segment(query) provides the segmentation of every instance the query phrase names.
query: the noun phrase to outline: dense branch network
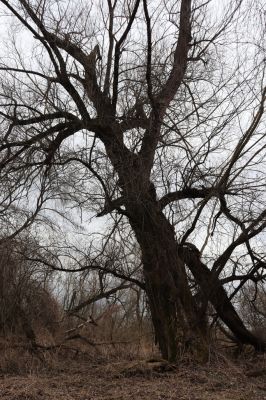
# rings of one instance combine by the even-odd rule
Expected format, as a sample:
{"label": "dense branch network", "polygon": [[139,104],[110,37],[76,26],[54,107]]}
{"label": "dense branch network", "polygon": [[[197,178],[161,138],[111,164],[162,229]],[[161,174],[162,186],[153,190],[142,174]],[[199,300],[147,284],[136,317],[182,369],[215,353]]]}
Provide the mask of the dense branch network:
{"label": "dense branch network", "polygon": [[[37,257],[33,260],[61,272],[99,270],[123,281],[119,286],[102,292],[99,296],[136,285],[148,293],[155,327],[169,324],[170,316],[156,316],[155,292],[164,298],[159,307],[175,302],[173,309],[183,309],[177,319],[187,312],[190,328],[195,324],[192,315],[196,307],[184,265],[188,266],[199,291],[204,292],[207,303],[211,302],[220,317],[238,338],[259,348],[264,347],[245,329],[231,301],[248,280],[256,284],[265,280],[265,260],[259,244],[266,227],[264,158],[266,146],[264,142],[265,117],[264,112],[265,97],[264,66],[257,46],[252,47],[252,56],[247,60],[241,58],[229,68],[229,58],[239,50],[234,44],[226,51],[235,21],[245,21],[245,1],[238,1],[224,10],[220,21],[215,23],[209,10],[210,2],[184,0],[158,3],[158,7],[145,0],[129,2],[127,8],[122,2],[106,0],[100,12],[106,17],[98,23],[98,29],[90,32],[92,19],[99,18],[97,6],[88,16],[88,23],[82,19],[86,10],[80,8],[65,22],[63,6],[48,2],[22,0],[12,1],[0,0],[1,4],[31,37],[34,60],[30,63],[18,52],[14,60],[0,63],[1,82],[0,113],[2,125],[0,148],[1,179],[7,194],[1,197],[0,216],[13,227],[3,240],[12,239],[35,222],[60,199],[71,203],[74,209],[94,211],[98,217],[119,216],[121,238],[133,230],[142,254],[143,280],[119,270],[86,262],[71,269]],[[20,203],[28,203],[32,197],[37,197],[35,210],[14,222],[11,211]],[[235,259],[244,250],[246,255],[244,264],[238,265]],[[116,238],[116,229],[105,239]],[[237,281],[239,287],[227,287]],[[168,351],[161,341],[163,352]],[[161,279],[165,283],[156,287]]]}

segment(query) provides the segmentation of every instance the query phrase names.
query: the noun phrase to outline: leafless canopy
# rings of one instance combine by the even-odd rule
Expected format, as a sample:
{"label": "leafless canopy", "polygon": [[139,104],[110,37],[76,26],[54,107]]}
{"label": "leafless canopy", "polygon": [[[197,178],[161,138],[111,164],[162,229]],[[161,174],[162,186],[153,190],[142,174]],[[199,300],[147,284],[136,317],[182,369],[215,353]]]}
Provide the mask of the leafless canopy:
{"label": "leafless canopy", "polygon": [[[144,1],[99,0],[95,2],[36,0],[0,0],[2,20],[9,26],[0,65],[1,78],[0,99],[1,134],[0,153],[2,190],[0,215],[3,226],[2,241],[14,237],[31,225],[41,230],[58,222],[61,217],[78,231],[83,224],[82,247],[69,243],[67,255],[58,244],[51,267],[67,270],[66,259],[70,260],[70,270],[103,269],[123,282],[127,280],[146,290],[161,351],[168,358],[175,358],[176,335],[171,331],[173,315],[191,333],[195,324],[194,283],[212,304],[219,316],[230,328],[238,339],[262,348],[247,332],[230,301],[248,281],[263,283],[265,276],[264,230],[266,226],[265,189],[265,40],[265,12],[262,1],[242,0],[222,2],[214,0]],[[91,239],[87,226],[92,214],[105,218],[108,229],[100,249]],[[120,247],[122,242],[123,248],[120,267],[111,267],[103,256]],[[143,276],[139,271],[138,249],[129,239],[133,231],[142,256]],[[223,315],[226,303],[230,309],[229,315]],[[169,315],[162,315],[165,307],[169,309]],[[218,304],[217,291],[223,304]],[[84,218],[78,223],[79,212]],[[45,243],[50,241],[46,232]],[[155,292],[161,300],[157,303]],[[167,326],[162,333],[160,326]],[[55,246],[55,234],[51,238]]]}

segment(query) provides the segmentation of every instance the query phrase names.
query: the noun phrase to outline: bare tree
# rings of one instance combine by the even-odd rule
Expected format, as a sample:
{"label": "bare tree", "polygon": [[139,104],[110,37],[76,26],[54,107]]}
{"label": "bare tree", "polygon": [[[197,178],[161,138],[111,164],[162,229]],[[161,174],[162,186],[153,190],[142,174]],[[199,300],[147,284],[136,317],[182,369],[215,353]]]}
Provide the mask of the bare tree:
{"label": "bare tree", "polygon": [[240,342],[252,344],[256,349],[265,350],[265,344],[246,329],[232,302],[239,288],[251,279],[264,279],[265,258],[260,245],[266,224],[264,198],[265,175],[264,106],[265,99],[263,31],[265,24],[262,4],[247,0],[229,1],[224,4],[212,0],[139,1],[101,0],[89,6],[76,1],[66,3],[40,0],[0,0],[4,11],[13,24],[13,36],[1,63],[1,177],[6,189],[1,199],[3,219],[10,211],[10,206],[24,204],[32,198],[37,198],[37,206],[29,216],[21,216],[7,234],[14,236],[49,209],[56,209],[59,199],[86,213],[93,210],[99,217],[110,214],[125,228],[120,230],[123,237],[132,229],[141,252],[143,282],[134,278],[147,294],[157,340],[164,358],[176,360],[178,341],[205,348],[207,330],[205,317],[208,301],[212,304],[218,315]]}

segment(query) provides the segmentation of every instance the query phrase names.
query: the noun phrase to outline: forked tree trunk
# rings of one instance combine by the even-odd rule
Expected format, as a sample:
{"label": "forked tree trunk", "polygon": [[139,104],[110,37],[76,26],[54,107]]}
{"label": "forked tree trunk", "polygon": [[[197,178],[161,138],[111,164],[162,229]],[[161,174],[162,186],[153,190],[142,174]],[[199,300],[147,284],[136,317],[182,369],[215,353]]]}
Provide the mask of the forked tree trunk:
{"label": "forked tree trunk", "polygon": [[163,357],[170,361],[175,361],[177,357],[178,345],[179,342],[187,343],[193,340],[197,335],[198,339],[202,334],[197,318],[197,312],[188,283],[184,263],[178,255],[177,246],[174,229],[154,202],[150,201],[144,205],[129,204],[127,208],[130,212],[130,223],[133,228],[142,251],[142,257],[146,289],[156,338]]}
{"label": "forked tree trunk", "polygon": [[127,209],[130,213],[129,219],[141,248],[146,290],[156,337],[162,356],[169,361],[176,361],[179,343],[185,344],[190,343],[195,354],[202,359],[206,357],[208,337],[208,331],[204,323],[205,317],[195,302],[190,290],[185,269],[185,263],[189,266],[207,301],[212,303],[219,316],[234,334],[240,343],[249,343],[259,350],[265,350],[265,344],[248,331],[235,310],[219,280],[213,280],[212,274],[205,265],[201,263],[195,252],[186,253],[180,249],[176,241],[174,229],[162,212],[157,206],[156,202],[145,199],[138,203],[134,202],[128,204]]}

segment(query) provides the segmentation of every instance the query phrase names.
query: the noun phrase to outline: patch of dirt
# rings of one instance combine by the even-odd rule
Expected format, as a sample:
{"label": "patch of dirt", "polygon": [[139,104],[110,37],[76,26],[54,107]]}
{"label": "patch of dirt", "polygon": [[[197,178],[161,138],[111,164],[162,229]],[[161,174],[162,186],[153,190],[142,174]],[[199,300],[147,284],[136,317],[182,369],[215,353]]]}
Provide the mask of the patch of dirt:
{"label": "patch of dirt", "polygon": [[124,361],[95,363],[91,360],[65,360],[59,367],[37,373],[33,373],[22,376],[2,374],[0,378],[0,400],[112,400],[160,400],[164,399],[187,400],[266,400],[266,383],[264,374],[251,374],[252,368],[257,371],[265,369],[265,359],[251,367],[244,363],[236,364],[225,360],[202,366],[189,363],[180,365],[171,365],[162,360],[152,361]]}

